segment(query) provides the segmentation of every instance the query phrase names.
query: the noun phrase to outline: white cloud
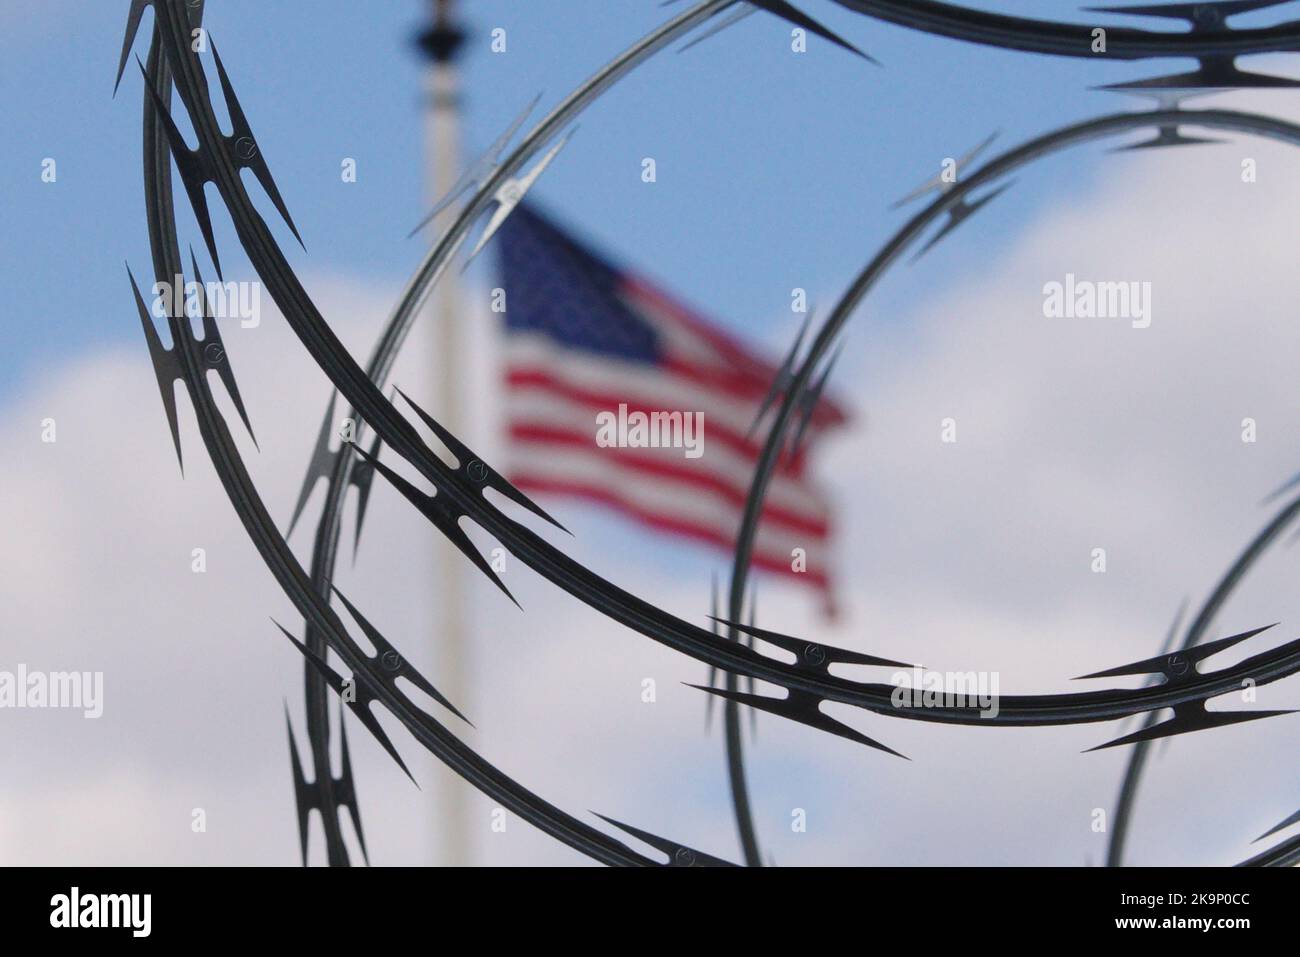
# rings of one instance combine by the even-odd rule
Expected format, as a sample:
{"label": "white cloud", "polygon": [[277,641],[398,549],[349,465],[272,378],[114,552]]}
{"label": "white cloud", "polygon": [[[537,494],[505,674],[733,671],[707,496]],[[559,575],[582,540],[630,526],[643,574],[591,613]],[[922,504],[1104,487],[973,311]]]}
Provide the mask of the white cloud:
{"label": "white cloud", "polygon": [[[1267,516],[1257,501],[1300,466],[1293,366],[1300,335],[1292,313],[1300,278],[1293,261],[1294,151],[1244,139],[1231,145],[1109,158],[1092,184],[1076,186],[980,274],[903,316],[863,311],[840,373],[869,426],[827,451],[823,465],[842,503],[842,570],[849,614],[833,629],[817,620],[805,595],[771,582],[762,597],[762,624],[943,669],[998,669],[1003,693],[1073,690],[1071,676],[1153,655],[1179,601],[1200,598]],[[15,863],[293,863],[297,854],[281,699],[289,699],[300,741],[300,660],[267,619],[297,623],[226,502],[185,412],[186,480],[179,479],[142,345],[54,369],[4,416],[2,597],[9,612],[1,662],[106,671],[106,711],[98,722],[65,713],[1,713],[11,774],[0,794],[0,857]],[[699,665],[606,621],[514,563],[507,574],[525,614],[475,584],[469,712],[478,730],[450,725],[500,767],[573,815],[593,809],[735,858],[719,735],[703,736]],[[962,729],[855,714],[853,724],[912,758],[908,763],[765,717],[750,756],[761,838],[780,863],[1098,863],[1105,841],[1089,829],[1093,807],[1112,807],[1125,752],[1078,753],[1117,735],[1115,725],[1021,730]],[[1282,718],[1178,739],[1150,769],[1129,848],[1141,863],[1229,862],[1248,854],[1247,841],[1295,808],[1294,718]],[[267,502],[286,521],[328,395],[323,379],[269,308],[260,330],[228,332],[230,351],[264,452],[247,456]],[[432,531],[380,482],[355,572],[345,545],[340,577],[348,594],[417,665],[430,667],[440,619]],[[425,790],[417,792],[354,721],[351,737],[371,858],[381,864],[431,862],[439,843],[432,761],[399,729],[393,736]],[[639,562],[640,530],[561,504],[577,555],[636,592],[702,621],[712,560],[683,545],[680,574]],[[1044,319],[1042,285],[1070,271],[1083,278],[1152,281],[1155,313],[1149,330],[1113,321]],[[1292,551],[1279,550],[1216,619],[1215,636],[1279,620],[1278,641],[1298,630]],[[517,820],[492,834],[487,798],[472,796],[468,829],[481,861],[577,862],[581,859]],[[350,348],[364,356],[394,291],[318,281],[311,286]],[[424,369],[434,344],[418,333],[394,378],[419,398],[435,394]],[[491,364],[478,365],[475,434],[491,458]],[[1261,689],[1259,707],[1297,706],[1295,680]],[[936,257],[897,280],[926,290],[944,263]],[[1259,183],[1244,185],[1237,175],[1242,155],[1259,160]],[[939,420],[957,418],[958,443],[939,443]],[[42,417],[58,419],[58,443],[38,442]],[[978,217],[948,242],[983,242]],[[1089,572],[1091,548],[1107,548],[1107,574]],[[208,810],[208,833],[190,833],[191,808]],[[190,572],[191,548],[207,548],[208,573]],[[1257,419],[1259,442],[1240,442],[1240,420]],[[794,807],[808,811],[808,834],[790,832]],[[639,700],[644,677],[657,680],[658,702]],[[293,539],[305,555],[310,522]]]}

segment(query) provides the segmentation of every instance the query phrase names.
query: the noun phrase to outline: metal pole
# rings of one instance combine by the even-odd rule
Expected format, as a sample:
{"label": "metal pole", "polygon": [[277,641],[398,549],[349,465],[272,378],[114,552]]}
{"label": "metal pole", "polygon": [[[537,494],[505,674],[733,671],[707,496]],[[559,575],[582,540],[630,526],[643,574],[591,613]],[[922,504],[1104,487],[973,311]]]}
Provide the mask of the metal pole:
{"label": "metal pole", "polygon": [[[430,64],[425,77],[426,108],[425,149],[432,202],[441,197],[454,185],[461,168],[461,144],[459,86],[456,58],[465,36],[452,22],[453,0],[433,0],[433,25],[417,39]],[[464,559],[451,544],[439,536],[437,548],[437,567],[442,586],[435,625],[434,679],[442,691],[463,710],[472,711],[468,683]],[[428,306],[435,331],[434,379],[437,392],[436,416],[456,434],[466,434],[462,398],[464,383],[463,349],[466,339],[460,326],[458,282],[454,269],[445,271],[433,292]],[[441,831],[439,865],[464,867],[472,862],[467,809],[467,785],[447,769],[439,767],[435,790],[437,829]],[[434,221],[434,236],[446,226],[455,209],[448,208]]]}

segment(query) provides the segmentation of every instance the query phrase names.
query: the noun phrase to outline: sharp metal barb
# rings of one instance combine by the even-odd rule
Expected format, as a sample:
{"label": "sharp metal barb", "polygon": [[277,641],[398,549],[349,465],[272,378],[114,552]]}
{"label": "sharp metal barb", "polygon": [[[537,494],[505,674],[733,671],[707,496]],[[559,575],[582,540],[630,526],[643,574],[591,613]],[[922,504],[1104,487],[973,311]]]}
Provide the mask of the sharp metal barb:
{"label": "sharp metal barb", "polygon": [[542,95],[540,92],[493,142],[460,176],[450,189],[439,199],[425,216],[407,235],[408,239],[415,235],[472,186],[480,186],[488,181],[496,169],[502,152],[540,101]]}
{"label": "sharp metal barb", "polygon": [[719,17],[715,21],[703,28],[702,32],[688,41],[678,49],[678,53],[684,53],[715,35],[742,21],[758,11],[758,7],[742,2],[734,9]]}
{"label": "sharp metal barb", "polygon": [[968,201],[965,197],[955,206],[948,210],[948,219],[941,228],[910,261],[915,263],[971,216],[1014,185],[1013,181],[997,187],[978,200]]}
{"label": "sharp metal barb", "polygon": [[900,199],[891,204],[890,209],[894,210],[932,192],[944,193],[956,185],[959,178],[973,160],[977,157],[1000,135],[1000,131],[995,131],[961,157],[954,161],[953,175],[954,179],[950,181],[944,178],[944,170],[937,174]]}
{"label": "sharp metal barb", "polygon": [[403,494],[411,504],[415,505],[449,540],[521,610],[519,603],[459,525],[461,514],[445,501],[445,496],[425,494],[377,459],[371,457],[363,450],[353,444],[353,449]]}
{"label": "sharp metal barb", "polygon": [[375,697],[358,681],[353,680],[352,689],[355,693],[350,701],[345,693],[347,682],[322,658],[296,639],[289,631],[273,619],[274,624],[317,670],[331,687],[371,733],[417,788],[418,784],[369,707]]}
{"label": "sharp metal barb", "polygon": [[[1167,633],[1160,652],[1163,655],[1168,655],[1172,648],[1183,617],[1189,605],[1189,598],[1184,598],[1175,619]],[[1157,745],[1157,756],[1162,758],[1168,747],[1172,738],[1166,738]],[[1148,680],[1148,685],[1154,684],[1158,679],[1154,676]],[[1155,713],[1149,713],[1153,718]]]}
{"label": "sharp metal barb", "polygon": [[467,269],[480,252],[493,237],[508,217],[525,197],[540,176],[572,137],[577,130],[570,130],[539,159],[528,172],[518,177],[512,177],[502,184],[493,196],[494,209],[476,244],[466,258],[462,270]]}
{"label": "sharp metal barb", "polygon": [[[1195,99],[1202,99],[1220,94],[1224,91],[1212,89],[1205,90],[1191,89],[1156,89],[1113,90],[1112,92],[1151,102],[1153,112],[1171,112],[1182,111],[1185,103]],[[1189,111],[1184,111],[1189,113],[1187,122],[1194,123],[1194,115]]]}
{"label": "sharp metal barb", "polygon": [[1103,744],[1087,749],[1085,753],[1143,741],[1147,741],[1286,714],[1295,712],[1286,710],[1210,712],[1206,709],[1203,701],[1196,701],[1174,707],[1174,716],[1166,721],[1146,727]]}
{"label": "sharp metal barb", "polygon": [[329,402],[297,501],[294,508],[289,526],[285,534],[286,539],[290,537],[318,480],[324,478],[328,478],[332,471],[335,457],[343,450],[331,450],[330,445],[337,392],[332,392]]}
{"label": "sharp metal barb", "polygon": [[405,678],[422,691],[437,701],[467,724],[474,725],[453,705],[417,670],[393,646],[359,611],[336,587],[331,586],[332,591],[344,605],[351,616],[358,624],[376,650],[375,658],[393,683],[398,678]]}
{"label": "sharp metal barb", "polygon": [[[1167,630],[1157,657],[1163,657],[1168,655],[1179,632],[1181,625],[1189,604],[1189,598],[1184,598],[1177,610],[1175,616]],[[1135,714],[1122,719],[1119,726],[1120,731],[1124,731],[1139,716]],[[1158,680],[1158,676],[1154,676],[1148,679],[1147,684],[1149,686]]]}
{"label": "sharp metal barb", "polygon": [[1264,505],[1270,504],[1287,493],[1293,490],[1300,485],[1300,472],[1269,495],[1264,500],[1261,504]]}
{"label": "sharp metal barb", "polygon": [[1179,19],[1188,21],[1192,28],[1192,32],[1202,32],[1224,28],[1229,17],[1286,3],[1292,0],[1222,0],[1222,2],[1185,2],[1087,7],[1082,9],[1092,12],[1100,12],[1123,15]]}
{"label": "sharp metal barb", "polygon": [[827,362],[815,383],[811,384],[798,399],[798,407],[800,411],[800,419],[794,436],[789,446],[787,454],[792,461],[798,456],[805,433],[814,416],[830,375],[840,356],[843,345],[837,347]]}
{"label": "sharp metal barb", "polygon": [[175,163],[185,189],[218,278],[225,282],[217,249],[209,210],[204,190],[206,182],[212,179],[208,163],[200,150],[190,150],[171,116],[170,111],[149,79],[143,63],[137,58],[137,62],[163,127]]}
{"label": "sharp metal barb", "polygon": [[752,438],[764,416],[778,397],[786,392],[794,376],[794,366],[804,340],[813,320],[813,313],[809,312],[805,317],[790,349],[773,378],[768,390],[756,413],[746,434],[747,441]]}
{"label": "sharp metal barb", "polygon": [[[910,0],[836,0],[839,4],[856,12],[922,32],[1010,50],[1093,60],[1098,52],[1092,43],[1091,26],[1030,19],[1012,14],[978,11],[965,4],[938,2],[915,3]],[[1200,57],[1205,51],[1232,50],[1242,55],[1300,50],[1300,25],[1294,20],[1271,27],[1229,28],[1224,21],[1235,14],[1279,4],[1287,0],[1264,0],[1254,5],[1192,3],[1092,8],[1140,16],[1175,17],[1188,20],[1193,27],[1187,32],[1114,29],[1106,55],[1117,60],[1141,60],[1164,57]]]}
{"label": "sharp metal barb", "polygon": [[141,22],[144,11],[152,0],[131,0],[131,4],[128,14],[128,18],[113,90],[113,96],[115,97],[121,82],[129,55]]}
{"label": "sharp metal barb", "polygon": [[310,814],[312,810],[318,809],[319,799],[317,791],[307,781],[304,774],[287,703],[284,702],[286,725],[289,742],[294,793],[299,826],[301,859],[305,867],[308,860],[307,850]]}
{"label": "sharp metal barb", "polygon": [[[757,584],[752,582],[750,592],[750,601],[748,623],[751,630],[742,639],[750,650],[755,650],[755,639],[752,632],[756,625],[757,617]],[[743,675],[742,677],[747,686],[747,693],[755,694],[755,680],[753,675]],[[756,721],[758,712],[751,708],[749,712],[751,727],[751,735],[756,738],[756,732],[757,726]]]}
{"label": "sharp metal barb", "polygon": [[231,362],[207,299],[203,280],[199,270],[192,246],[190,252],[193,272],[197,288],[204,332],[202,354],[206,367],[217,372],[256,448],[260,449],[236,382]]}
{"label": "sharp metal barb", "polygon": [[850,52],[875,65],[879,65],[878,61],[837,34],[828,29],[819,22],[801,11],[786,0],[746,0],[754,5],[818,36]]}
{"label": "sharp metal barb", "polygon": [[1163,675],[1169,683],[1180,683],[1194,680],[1199,674],[1195,666],[1206,658],[1275,627],[1275,623],[1270,625],[1201,644],[1180,651],[1172,655],[1161,655],[1113,668],[1081,676],[1074,680],[1147,674]]}
{"label": "sharp metal barb", "polygon": [[[710,615],[712,632],[715,636],[719,634],[719,630],[717,626],[719,611],[719,586],[716,571],[712,575],[711,600],[711,610]],[[711,728],[711,721],[714,703],[715,699],[711,696],[706,696],[705,707],[705,729],[706,735]],[[718,670],[715,665],[709,664],[707,683],[710,687],[714,686]]]}
{"label": "sharp metal barb", "polygon": [[719,688],[712,688],[688,684],[688,686],[725,699],[770,713],[849,740],[907,759],[904,755],[866,736],[849,726],[827,715],[820,710],[821,697],[803,691],[791,692],[784,698],[773,698]]}
{"label": "sharp metal barb", "polygon": [[1207,56],[1201,57],[1197,69],[1182,73],[1100,86],[1093,89],[1107,91],[1130,92],[1146,90],[1189,90],[1208,89],[1225,90],[1248,89],[1290,89],[1300,87],[1300,80],[1245,71],[1237,67],[1232,56]]}
{"label": "sharp metal barb", "polygon": [[730,867],[735,866],[729,862],[616,820],[593,811],[591,812],[607,823],[624,831],[667,855],[668,859],[665,866],[672,867]]}
{"label": "sharp metal barb", "polygon": [[[344,711],[340,709],[340,730],[342,765],[340,777],[334,778],[327,768],[317,770],[318,776],[314,782],[308,782],[304,773],[288,707],[285,702],[285,716],[289,742],[296,807],[299,825],[301,855],[304,867],[308,864],[308,839],[310,816],[312,809],[326,814],[326,802],[319,774],[329,775],[333,787],[336,807],[347,807],[365,862],[370,863],[358,809],[346,730]],[[346,847],[342,847],[342,865],[348,865]]]}
{"label": "sharp metal barb", "polygon": [[218,52],[215,42],[211,42],[212,54],[232,125],[232,134],[225,140],[236,166],[251,169],[261,185],[301,246],[305,249],[305,245],[271,174],[260,144],[255,136],[238,100]]}
{"label": "sharp metal barb", "polygon": [[560,530],[570,534],[567,528],[485,462],[453,434],[439,423],[398,388],[397,392],[407,402],[425,424],[451,452],[457,460],[456,472],[466,487],[472,489],[491,488]]}
{"label": "sharp metal barb", "polygon": [[170,349],[164,347],[135,279],[128,264],[127,271],[160,392],[182,475],[184,470],[175,393],[175,381],[184,376],[174,348]]}
{"label": "sharp metal barb", "polygon": [[1221,144],[1227,141],[1222,139],[1184,134],[1177,124],[1159,127],[1155,135],[1150,139],[1127,145],[1112,148],[1109,152],[1116,153],[1190,145],[1206,145]]}
{"label": "sharp metal barb", "polygon": [[[351,471],[350,482],[357,490],[357,498],[353,553],[353,561],[355,565],[361,532],[373,483],[374,469],[369,462],[362,460],[355,465]],[[377,459],[382,445],[382,438],[376,432],[368,452],[371,459]]]}
{"label": "sharp metal barb", "polygon": [[736,629],[757,639],[777,646],[796,655],[795,667],[827,673],[831,664],[843,664],[911,668],[915,665],[818,643],[724,619],[716,619],[719,623]]}
{"label": "sharp metal barb", "polygon": [[1265,832],[1251,842],[1255,843],[1283,830],[1300,821],[1300,810],[1297,811]]}
{"label": "sharp metal barb", "polygon": [[346,713],[340,705],[339,718],[339,725],[341,756],[341,773],[339,778],[335,780],[336,805],[347,808],[350,816],[365,863],[369,865],[368,853],[359,812],[359,807],[355,790],[355,778],[353,774],[346,728]]}

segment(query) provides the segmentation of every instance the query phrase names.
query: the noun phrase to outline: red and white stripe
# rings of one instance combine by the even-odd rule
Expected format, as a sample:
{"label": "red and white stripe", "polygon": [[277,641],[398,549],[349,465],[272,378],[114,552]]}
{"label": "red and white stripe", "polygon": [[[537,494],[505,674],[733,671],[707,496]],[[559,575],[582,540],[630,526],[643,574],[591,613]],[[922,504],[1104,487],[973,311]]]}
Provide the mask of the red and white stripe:
{"label": "red and white stripe", "polygon": [[[747,440],[752,420],[777,371],[726,334],[706,324],[645,283],[632,278],[623,289],[624,299],[658,331],[666,361],[657,366],[572,350],[543,335],[515,332],[506,337],[506,411],[509,435],[507,469],[510,480],[527,493],[575,496],[607,505],[647,525],[727,549],[733,548],[765,430],[761,427]],[[807,452],[821,431],[844,421],[843,413],[823,399],[813,414],[800,455],[778,467],[769,486],[753,556],[754,567],[791,576],[822,589],[830,588],[827,567],[830,518],[825,496],[806,473]],[[703,455],[688,459],[681,448],[603,448],[596,443],[598,412],[617,412],[621,404],[630,411],[702,413]],[[804,549],[807,569],[797,575],[792,569],[794,548]]]}

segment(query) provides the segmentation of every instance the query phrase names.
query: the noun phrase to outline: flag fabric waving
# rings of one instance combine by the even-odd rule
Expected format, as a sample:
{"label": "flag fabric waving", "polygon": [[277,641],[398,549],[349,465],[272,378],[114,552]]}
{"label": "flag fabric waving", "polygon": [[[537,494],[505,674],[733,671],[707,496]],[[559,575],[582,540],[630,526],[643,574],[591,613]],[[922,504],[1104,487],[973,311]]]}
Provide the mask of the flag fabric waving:
{"label": "flag fabric waving", "polygon": [[[616,269],[534,209],[521,204],[506,221],[499,233],[505,300],[505,397],[509,439],[504,465],[509,479],[528,494],[574,496],[608,506],[652,528],[732,550],[740,524],[745,499],[772,411],[749,436],[756,415],[779,369],[635,274]],[[807,458],[822,432],[845,423],[845,413],[824,397],[814,406],[799,452],[783,458],[770,484],[752,558],[754,567],[789,576],[818,588],[830,607],[829,561],[830,515],[825,496],[808,475]]]}

